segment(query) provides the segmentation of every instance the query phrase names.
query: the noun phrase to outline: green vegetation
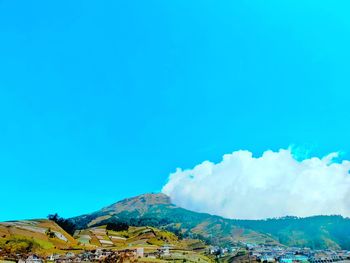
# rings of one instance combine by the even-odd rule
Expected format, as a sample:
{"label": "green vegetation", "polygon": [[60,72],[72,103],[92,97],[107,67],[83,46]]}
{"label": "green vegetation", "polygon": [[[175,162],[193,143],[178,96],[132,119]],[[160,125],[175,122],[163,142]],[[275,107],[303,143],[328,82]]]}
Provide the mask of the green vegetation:
{"label": "green vegetation", "polygon": [[45,233],[46,233],[46,235],[50,238],[55,238],[56,236],[56,234],[50,229],[52,228],[48,228]]}
{"label": "green vegetation", "polygon": [[339,216],[314,216],[306,218],[289,217],[261,220],[235,220],[235,223],[243,227],[249,228],[269,234],[281,243],[290,246],[306,246],[312,248],[318,248],[322,249],[326,248],[339,249],[350,249],[350,219]]}
{"label": "green vegetation", "polygon": [[48,254],[58,252],[62,250],[73,249],[79,248],[75,239],[67,233],[54,222],[47,220],[25,220],[23,221],[15,221],[0,223],[0,248],[7,254],[11,254],[15,253],[25,254],[28,252],[32,252]]}
{"label": "green vegetation", "polygon": [[31,252],[41,248],[40,244],[39,244],[32,239],[21,237],[11,237],[10,239],[2,240],[0,238],[0,247],[8,254],[14,254],[21,253],[23,254]]}
{"label": "green vegetation", "polygon": [[127,223],[123,222],[109,222],[111,223],[107,223],[106,228],[107,230],[120,231],[128,230],[129,226]]}

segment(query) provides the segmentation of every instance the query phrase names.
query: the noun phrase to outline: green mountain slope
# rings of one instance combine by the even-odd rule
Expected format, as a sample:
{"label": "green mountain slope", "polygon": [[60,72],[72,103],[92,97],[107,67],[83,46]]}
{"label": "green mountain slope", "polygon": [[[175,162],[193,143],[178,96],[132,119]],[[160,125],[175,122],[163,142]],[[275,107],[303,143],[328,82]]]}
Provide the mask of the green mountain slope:
{"label": "green mountain slope", "polygon": [[235,223],[243,227],[247,227],[263,233],[267,233],[283,244],[291,246],[305,246],[315,248],[350,249],[350,219],[339,216],[314,216],[312,217],[302,218],[292,217],[288,217],[276,219],[258,220],[236,220]]}
{"label": "green mountain slope", "polygon": [[163,194],[146,194],[139,196],[123,200],[93,213],[73,218],[72,219],[77,226],[82,229],[89,227],[106,224],[105,223],[123,221],[131,225],[142,226],[153,226],[162,228],[176,233],[176,235],[193,238],[199,238],[213,244],[231,244],[238,241],[262,243],[277,243],[270,236],[260,233],[248,228],[242,227],[232,223],[234,221],[203,213],[199,213],[191,211],[178,207],[171,203],[169,197]]}
{"label": "green mountain slope", "polygon": [[171,203],[170,198],[163,194],[145,194],[135,197],[126,199],[111,205],[93,213],[73,218],[72,219],[77,226],[82,229],[89,227],[101,225],[111,222],[126,222],[131,225],[140,226],[154,226],[169,230],[180,236],[199,238],[213,244],[231,244],[240,241],[250,243],[255,243],[282,244],[292,246],[305,246],[313,248],[337,248],[350,249],[350,219],[339,216],[319,216],[304,218],[287,217],[278,219],[256,220],[236,220],[228,219],[204,213],[199,213],[191,211],[178,207]]}

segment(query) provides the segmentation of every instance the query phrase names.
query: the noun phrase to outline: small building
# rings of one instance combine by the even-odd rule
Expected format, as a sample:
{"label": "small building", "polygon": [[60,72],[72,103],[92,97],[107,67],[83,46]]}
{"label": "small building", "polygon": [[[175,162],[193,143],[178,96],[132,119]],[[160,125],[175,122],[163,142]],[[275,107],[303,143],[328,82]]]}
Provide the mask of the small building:
{"label": "small building", "polygon": [[42,259],[35,255],[31,255],[23,262],[28,263],[44,263],[44,261]]}
{"label": "small building", "polygon": [[165,245],[163,246],[162,246],[160,250],[163,256],[170,256],[170,247],[169,245]]}
{"label": "small building", "polygon": [[144,248],[142,247],[138,248],[136,250],[136,256],[139,257],[144,257]]}
{"label": "small building", "polygon": [[66,257],[69,258],[74,258],[75,256],[76,255],[72,252],[68,252],[67,254],[66,252]]}

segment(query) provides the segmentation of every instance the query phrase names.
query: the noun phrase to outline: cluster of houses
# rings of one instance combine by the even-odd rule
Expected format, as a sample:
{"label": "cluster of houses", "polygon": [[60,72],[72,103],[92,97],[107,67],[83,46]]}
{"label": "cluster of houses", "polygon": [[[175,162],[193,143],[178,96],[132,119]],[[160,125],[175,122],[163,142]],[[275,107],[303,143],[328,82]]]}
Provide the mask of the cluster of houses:
{"label": "cluster of houses", "polygon": [[305,248],[289,247],[273,245],[261,245],[244,243],[240,243],[237,247],[224,247],[212,246],[208,248],[208,253],[217,257],[218,258],[228,256],[239,256],[246,254],[249,259],[249,262],[274,263],[331,263],[335,262],[340,263],[350,263],[350,251],[344,250],[313,250],[309,248]]}
{"label": "cluster of houses", "polygon": [[264,263],[271,263],[275,262],[284,263],[325,263],[340,262],[350,260],[350,251],[340,250],[341,251],[327,250],[313,250],[309,248],[286,247],[278,246],[257,245],[249,244],[245,244],[249,254],[249,257],[253,260]]}
{"label": "cluster of houses", "polygon": [[229,254],[233,254],[235,251],[239,250],[239,247],[224,247],[214,246],[210,246],[208,249],[208,254],[217,256],[218,257],[223,257]]}
{"label": "cluster of houses", "polygon": [[119,250],[99,249],[77,253],[69,252],[65,254],[53,254],[45,258],[39,256],[34,254],[26,255],[12,255],[11,258],[7,258],[7,261],[12,262],[10,261],[21,263],[40,263],[49,262],[62,263],[85,262],[117,262],[118,259],[134,259],[147,257],[148,258],[157,258],[170,256],[170,246],[167,245],[153,251],[149,251],[145,252],[143,247],[133,248],[123,250]]}

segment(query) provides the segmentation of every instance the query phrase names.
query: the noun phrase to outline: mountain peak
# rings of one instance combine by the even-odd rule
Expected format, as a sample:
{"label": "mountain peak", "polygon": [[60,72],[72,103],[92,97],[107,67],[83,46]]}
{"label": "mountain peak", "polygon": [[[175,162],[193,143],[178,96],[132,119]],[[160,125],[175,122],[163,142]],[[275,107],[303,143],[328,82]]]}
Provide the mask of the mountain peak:
{"label": "mountain peak", "polygon": [[171,204],[170,197],[162,193],[145,193],[147,194],[142,194],[134,197],[128,198],[118,202],[116,203],[128,203],[130,202],[135,203],[140,202],[145,204],[146,205],[152,205],[167,204]]}
{"label": "mountain peak", "polygon": [[127,211],[134,210],[142,213],[143,212],[147,210],[150,206],[157,205],[171,205],[170,197],[162,193],[147,193],[141,195],[125,199],[111,205],[103,209],[105,211],[114,211],[112,212]]}

